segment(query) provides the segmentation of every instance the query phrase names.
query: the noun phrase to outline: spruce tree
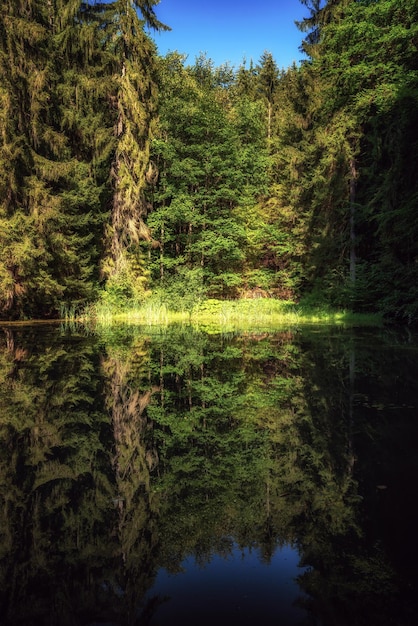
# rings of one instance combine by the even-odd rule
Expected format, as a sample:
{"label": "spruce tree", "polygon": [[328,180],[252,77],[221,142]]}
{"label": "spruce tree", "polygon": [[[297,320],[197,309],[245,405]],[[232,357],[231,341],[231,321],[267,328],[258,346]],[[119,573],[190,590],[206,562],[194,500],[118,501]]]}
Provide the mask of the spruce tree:
{"label": "spruce tree", "polygon": [[311,267],[310,288],[317,284],[323,294],[328,292],[333,303],[353,304],[363,309],[371,308],[409,320],[416,319],[416,270],[415,221],[412,210],[417,196],[415,177],[411,174],[416,165],[416,101],[417,87],[416,70],[417,52],[414,44],[417,20],[417,6],[413,0],[370,2],[355,2],[351,0],[337,0],[324,3],[304,2],[311,8],[311,16],[301,24],[309,32],[303,46],[311,59],[305,64],[306,86],[310,94],[309,117],[313,122],[310,136],[311,154],[303,173],[304,185],[309,190],[310,230],[312,235],[306,267]]}
{"label": "spruce tree", "polygon": [[35,0],[30,3],[4,3],[1,10],[1,54],[2,100],[6,105],[1,122],[2,139],[1,152],[3,178],[0,188],[1,213],[0,230],[1,245],[0,286],[2,315],[10,317],[56,316],[62,306],[76,306],[93,297],[98,256],[95,242],[100,224],[100,190],[91,170],[91,152],[83,153],[83,138],[76,123],[69,124],[68,114],[76,104],[74,88],[68,81],[68,67],[75,67],[85,51],[75,50],[75,44],[86,43],[74,34],[74,22],[79,32],[84,26],[79,19],[80,1],[46,3]]}
{"label": "spruce tree", "polygon": [[35,0],[31,2],[3,3],[0,14],[2,99],[5,105],[1,123],[1,160],[3,179],[0,188],[1,215],[0,234],[2,252],[0,272],[1,310],[7,316],[53,315],[57,310],[59,302],[79,301],[92,293],[90,253],[86,251],[86,243],[90,238],[86,225],[86,215],[76,221],[73,214],[80,209],[72,202],[78,179],[86,177],[72,157],[65,134],[60,124],[59,105],[56,89],[61,80],[62,67],[57,52],[57,37],[66,25],[65,20],[77,6],[75,2],[70,3],[60,22],[57,18],[58,7]]}
{"label": "spruce tree", "polygon": [[[80,0],[48,2],[19,2],[2,3],[0,14],[0,98],[3,106],[0,115],[0,241],[2,252],[0,263],[0,313],[6,317],[56,316],[60,309],[81,306],[96,296],[99,277],[99,261],[103,254],[103,227],[108,212],[110,232],[106,240],[112,275],[120,275],[120,269],[128,267],[130,294],[141,284],[139,274],[131,269],[138,266],[137,242],[143,231],[143,191],[148,163],[148,143],[155,96],[151,81],[153,46],[144,32],[145,21],[138,18],[137,8],[152,27],[162,27],[154,13],[155,2],[84,2]],[[134,262],[128,263],[130,254]]]}
{"label": "spruce tree", "polygon": [[174,52],[160,62],[161,100],[159,134],[154,143],[153,157],[160,171],[160,177],[154,195],[154,211],[149,215],[148,223],[155,239],[159,240],[159,251],[152,254],[154,279],[161,279],[164,286],[177,293],[179,300],[192,285],[210,295],[223,297],[236,295],[241,279],[244,233],[240,220],[235,211],[238,201],[241,176],[238,164],[239,142],[225,84],[225,73],[216,71],[210,59],[199,58],[193,67],[184,67],[184,59]]}
{"label": "spruce tree", "polygon": [[147,173],[150,166],[149,159],[149,149],[152,124],[156,114],[156,87],[154,79],[154,60],[155,50],[152,42],[144,33],[144,22],[139,19],[136,8],[140,8],[154,27],[159,26],[152,9],[153,3],[126,2],[119,0],[114,6],[117,29],[113,53],[116,58],[113,97],[116,104],[117,118],[115,127],[116,145],[112,166],[112,177],[113,193],[111,213],[111,229],[109,235],[109,253],[103,269],[109,278],[108,288],[113,288],[129,298],[140,299],[144,292],[147,274],[140,242],[145,240],[150,241],[151,237],[145,222],[147,211],[145,192]]}
{"label": "spruce tree", "polygon": [[273,119],[272,121],[275,95],[277,90],[279,79],[279,72],[277,66],[271,53],[265,51],[261,57],[257,70],[257,75],[258,89],[261,96],[266,105],[267,111],[267,138],[271,140]]}

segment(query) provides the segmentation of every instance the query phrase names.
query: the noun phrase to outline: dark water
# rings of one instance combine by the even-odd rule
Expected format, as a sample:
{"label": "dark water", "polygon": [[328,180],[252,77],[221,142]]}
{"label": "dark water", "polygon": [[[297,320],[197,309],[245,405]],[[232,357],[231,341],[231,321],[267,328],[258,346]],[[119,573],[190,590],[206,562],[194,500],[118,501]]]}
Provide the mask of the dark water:
{"label": "dark water", "polygon": [[413,626],[418,612],[418,338],[405,331],[330,328],[289,330],[269,335],[211,335],[185,329],[157,332],[127,326],[100,333],[59,327],[0,327],[0,625],[107,625],[228,625]]}

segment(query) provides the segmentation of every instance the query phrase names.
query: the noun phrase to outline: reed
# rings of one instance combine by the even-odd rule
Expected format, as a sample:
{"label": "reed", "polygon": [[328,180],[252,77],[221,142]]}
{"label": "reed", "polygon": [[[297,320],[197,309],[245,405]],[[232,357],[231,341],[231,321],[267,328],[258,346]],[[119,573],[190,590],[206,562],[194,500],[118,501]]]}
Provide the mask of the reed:
{"label": "reed", "polygon": [[288,301],[259,298],[261,299],[225,301],[211,299],[203,301],[195,305],[192,309],[178,306],[176,311],[169,310],[164,303],[150,301],[138,306],[121,309],[113,308],[106,304],[100,303],[92,305],[81,314],[77,315],[77,320],[86,323],[94,323],[101,326],[122,323],[136,324],[147,326],[167,326],[173,324],[182,324],[205,328],[214,327],[222,329],[240,329],[244,330],[257,329],[269,329],[277,327],[311,324],[339,324],[380,325],[382,320],[379,316],[355,314],[349,311],[333,310],[326,308],[304,306]]}

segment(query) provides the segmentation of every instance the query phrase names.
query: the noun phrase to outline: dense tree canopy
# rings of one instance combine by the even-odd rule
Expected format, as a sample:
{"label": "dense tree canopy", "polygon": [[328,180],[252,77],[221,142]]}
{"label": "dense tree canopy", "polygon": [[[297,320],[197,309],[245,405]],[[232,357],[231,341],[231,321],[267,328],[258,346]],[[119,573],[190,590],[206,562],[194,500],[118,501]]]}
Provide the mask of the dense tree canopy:
{"label": "dense tree canopy", "polygon": [[58,315],[60,311],[80,308],[100,298],[114,306],[141,302],[151,294],[175,308],[205,296],[225,298],[262,295],[381,312],[404,322],[418,321],[417,205],[417,48],[418,10],[415,0],[303,0],[307,17],[299,23],[306,61],[280,72],[272,55],[266,50],[256,64],[217,67],[204,55],[189,64],[178,51],[161,58],[143,27],[166,28],[156,17],[156,0],[116,0],[112,2],[5,0],[0,9],[0,313],[2,319]]}

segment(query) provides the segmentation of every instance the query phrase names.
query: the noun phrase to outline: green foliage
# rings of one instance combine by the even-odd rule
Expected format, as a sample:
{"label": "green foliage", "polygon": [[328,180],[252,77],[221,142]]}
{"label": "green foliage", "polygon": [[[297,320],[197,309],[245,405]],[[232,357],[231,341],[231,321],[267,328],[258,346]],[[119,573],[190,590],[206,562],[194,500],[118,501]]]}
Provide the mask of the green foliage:
{"label": "green foliage", "polygon": [[[311,16],[301,26],[308,31],[305,48],[312,60],[300,69],[304,80],[303,90],[310,100],[305,109],[297,141],[297,185],[299,193],[297,204],[306,212],[304,242],[306,253],[303,263],[305,278],[304,291],[313,289],[327,293],[334,304],[351,303],[361,309],[379,310],[389,316],[413,322],[416,315],[416,292],[411,285],[416,283],[416,251],[412,243],[415,223],[411,210],[416,200],[416,181],[411,168],[416,169],[416,108],[417,84],[415,68],[417,53],[412,44],[417,22],[416,3],[409,1],[355,2],[345,1],[312,4]],[[301,98],[297,96],[293,103],[300,106]],[[293,202],[290,188],[285,195]]]}
{"label": "green foliage", "polygon": [[153,211],[147,221],[154,238],[159,240],[159,246],[152,255],[152,269],[154,280],[161,279],[161,285],[172,283],[172,276],[182,268],[180,273],[200,267],[206,289],[230,293],[231,281],[223,279],[224,269],[239,272],[242,255],[240,250],[243,234],[233,212],[237,202],[237,172],[238,140],[232,119],[220,98],[222,87],[218,87],[216,77],[209,61],[199,58],[193,68],[185,68],[181,56],[174,54],[161,61],[160,70],[160,126],[159,135],[153,145],[153,158],[160,172],[158,183],[153,193]]}
{"label": "green foliage", "polygon": [[[136,12],[137,7],[154,27],[161,27],[154,13],[154,2],[85,3],[80,1],[45,3],[33,0],[30,11],[20,4],[3,3],[0,15],[1,44],[0,65],[2,111],[0,119],[0,239],[5,253],[0,260],[0,304],[2,317],[56,316],[62,307],[72,308],[84,305],[96,297],[101,270],[109,269],[112,276],[110,292],[129,282],[132,299],[144,293],[145,274],[138,240],[149,235],[143,221],[145,207],[143,192],[149,159],[148,139],[155,108],[155,92],[151,78],[154,48]],[[110,211],[110,229],[104,234],[104,226]],[[21,232],[14,231],[19,221]]]}
{"label": "green foliage", "polygon": [[[195,66],[185,67],[183,58],[176,53],[162,60],[160,71],[160,135],[154,142],[154,159],[158,166],[160,174],[158,183],[152,195],[153,211],[149,216],[147,222],[155,238],[159,239],[160,247],[152,255],[152,271],[154,282],[161,281],[162,288],[176,267],[186,264],[189,268],[202,267],[205,289],[209,295],[219,297],[235,297],[247,288],[247,273],[257,269],[262,261],[263,250],[254,246],[255,238],[262,239],[263,219],[256,207],[259,198],[268,193],[270,161],[267,137],[269,122],[265,114],[264,91],[241,92],[239,81],[244,68],[235,77],[222,68],[223,74],[213,68],[211,61],[203,57],[196,60]],[[254,79],[263,84],[265,67],[273,62],[271,55],[261,60],[261,69],[253,74]],[[272,100],[276,82],[267,95]],[[272,267],[269,272],[273,275],[277,267]]]}
{"label": "green foliage", "polygon": [[[53,8],[34,1],[31,14],[20,6],[14,11],[6,5],[2,7],[0,27],[9,33],[2,40],[2,62],[0,68],[2,80],[2,95],[7,115],[1,121],[0,164],[9,159],[0,189],[1,233],[2,248],[0,297],[2,315],[13,317],[55,316],[61,303],[76,305],[94,297],[98,273],[98,241],[103,218],[101,204],[103,192],[95,180],[89,163],[83,157],[90,158],[92,153],[84,155],[80,152],[84,141],[74,134],[76,122],[68,133],[63,121],[65,108],[72,105],[71,88],[63,89],[68,67],[74,63],[74,56],[65,56],[62,44],[64,34],[71,37],[73,20],[79,3],[72,2],[58,24],[54,17],[60,6]],[[17,138],[20,149],[11,149]]]}
{"label": "green foliage", "polygon": [[[120,267],[117,273],[110,275],[105,287],[100,293],[98,307],[102,304],[113,310],[122,310],[131,307],[136,307],[140,306],[150,293],[146,289],[147,272],[143,264],[136,264],[132,261],[123,268]],[[133,271],[133,267],[137,268],[136,272]],[[138,273],[141,269],[141,274]]]}
{"label": "green foliage", "polygon": [[271,53],[265,51],[257,64],[218,67],[202,53],[191,66],[177,51],[161,59],[144,27],[165,28],[155,15],[156,0],[70,1],[16,3],[5,0],[0,10],[0,312],[1,318],[54,317],[62,310],[80,310],[101,295],[101,305],[114,309],[141,307],[152,291],[154,305],[192,312],[195,299],[267,296],[324,303],[330,306],[382,313],[401,322],[415,323],[418,318],[416,204],[418,196],[416,181],[418,144],[416,52],[417,9],[415,0],[368,2],[303,0],[309,14],[300,24],[307,61],[280,72]]}
{"label": "green foliage", "polygon": [[147,209],[144,194],[149,163],[149,142],[152,122],[155,115],[156,92],[153,78],[155,49],[151,41],[144,33],[143,26],[132,3],[128,3],[128,7],[116,7],[117,32],[115,32],[114,51],[117,69],[113,77],[114,85],[113,97],[117,103],[117,118],[114,129],[116,136],[116,147],[112,165],[113,196],[112,201],[110,244],[109,257],[103,265],[104,272],[109,278],[110,283],[126,283],[127,279],[138,283],[132,286],[132,295],[141,290],[139,286],[146,281],[146,275],[136,261],[140,254],[139,244],[141,240],[151,239],[144,221]]}
{"label": "green foliage", "polygon": [[206,294],[203,271],[200,267],[189,268],[186,266],[177,265],[175,273],[167,276],[160,282],[160,286],[154,289],[152,299],[160,305],[164,304],[170,311],[186,311],[190,314],[201,302],[204,298]]}

